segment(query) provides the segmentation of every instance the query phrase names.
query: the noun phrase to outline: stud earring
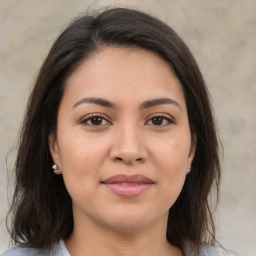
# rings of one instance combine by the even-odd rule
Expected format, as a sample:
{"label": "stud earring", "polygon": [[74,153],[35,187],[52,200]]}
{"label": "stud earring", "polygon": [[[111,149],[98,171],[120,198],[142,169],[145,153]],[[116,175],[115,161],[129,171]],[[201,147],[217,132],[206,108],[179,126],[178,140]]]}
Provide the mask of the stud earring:
{"label": "stud earring", "polygon": [[61,175],[61,171],[58,165],[57,164],[53,164],[52,166],[53,172],[57,175]]}
{"label": "stud earring", "polygon": [[57,164],[53,164],[52,167],[52,168],[54,171],[59,170],[59,166]]}

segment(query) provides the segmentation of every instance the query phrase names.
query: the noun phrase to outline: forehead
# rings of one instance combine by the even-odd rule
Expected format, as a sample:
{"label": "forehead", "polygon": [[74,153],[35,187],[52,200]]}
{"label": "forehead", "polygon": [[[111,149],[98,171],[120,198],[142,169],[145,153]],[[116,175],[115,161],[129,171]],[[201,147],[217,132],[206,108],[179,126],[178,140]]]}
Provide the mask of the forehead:
{"label": "forehead", "polygon": [[69,95],[76,99],[83,96],[92,97],[98,97],[111,98],[116,97],[116,100],[120,99],[124,99],[128,100],[129,98],[141,100],[146,100],[150,98],[156,98],[166,96],[175,97],[182,101],[181,104],[185,104],[181,83],[168,63],[156,54],[152,52],[142,49],[138,49],[110,47],[106,47],[97,52],[93,53],[90,57],[85,59],[75,71],[71,75],[68,79],[66,89],[64,95]]}

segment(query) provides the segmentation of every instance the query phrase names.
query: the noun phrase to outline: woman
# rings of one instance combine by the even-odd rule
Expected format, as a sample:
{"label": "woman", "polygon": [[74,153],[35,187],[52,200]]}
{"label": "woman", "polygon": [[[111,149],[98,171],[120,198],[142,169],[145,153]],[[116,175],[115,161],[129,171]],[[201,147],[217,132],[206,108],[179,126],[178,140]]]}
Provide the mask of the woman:
{"label": "woman", "polygon": [[17,247],[2,255],[60,255],[64,256],[93,255],[219,255],[215,246],[215,229],[209,199],[209,195],[213,186],[218,196],[220,172],[217,135],[206,86],[198,67],[188,48],[170,27],[155,18],[138,11],[120,8],[105,11],[95,16],[83,16],[74,21],[57,39],[44,62],[29,100],[22,130],[16,164],[16,186],[11,211],[12,217],[11,236]]}

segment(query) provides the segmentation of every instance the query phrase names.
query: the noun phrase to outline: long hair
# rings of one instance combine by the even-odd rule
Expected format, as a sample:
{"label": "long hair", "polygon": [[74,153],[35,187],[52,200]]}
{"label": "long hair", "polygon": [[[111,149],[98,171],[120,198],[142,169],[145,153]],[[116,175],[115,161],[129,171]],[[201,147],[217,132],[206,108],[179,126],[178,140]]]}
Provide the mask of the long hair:
{"label": "long hair", "polygon": [[213,217],[210,205],[210,196],[213,186],[218,196],[220,173],[220,167],[218,151],[218,140],[207,88],[195,60],[187,46],[169,26],[154,17],[139,11],[123,8],[114,8],[95,15],[87,15],[77,18],[62,32],[53,45],[41,68],[29,99],[21,132],[17,157],[15,165],[16,183],[15,191],[10,211],[12,219],[9,230],[15,244],[27,244],[32,247],[48,249],[61,239],[68,238],[72,232],[73,228],[72,201],[65,187],[62,176],[55,176],[51,169],[53,162],[49,149],[48,141],[49,135],[56,132],[58,109],[64,92],[67,79],[83,60],[95,52],[107,46],[137,48],[145,49],[158,55],[168,63],[181,82],[187,108],[191,134],[197,137],[197,145],[191,171],[186,178],[184,186],[177,200],[170,209],[166,237],[171,244],[183,248],[188,242],[197,252],[204,241],[214,245],[215,239],[215,231]]}

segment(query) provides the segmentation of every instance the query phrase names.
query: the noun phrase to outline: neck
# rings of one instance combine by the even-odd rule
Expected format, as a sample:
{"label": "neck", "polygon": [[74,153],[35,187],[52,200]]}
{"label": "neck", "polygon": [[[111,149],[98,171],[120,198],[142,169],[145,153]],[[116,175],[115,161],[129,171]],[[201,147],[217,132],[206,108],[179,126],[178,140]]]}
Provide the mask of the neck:
{"label": "neck", "polygon": [[107,256],[160,256],[158,255],[167,256],[182,256],[181,250],[169,244],[166,238],[166,222],[159,223],[150,225],[150,227],[138,230],[115,230],[108,227],[103,227],[97,224],[88,221],[82,225],[79,222],[79,226],[74,223],[74,230],[70,238],[65,241],[67,248],[72,256],[82,256],[87,255],[94,256],[98,255]]}

